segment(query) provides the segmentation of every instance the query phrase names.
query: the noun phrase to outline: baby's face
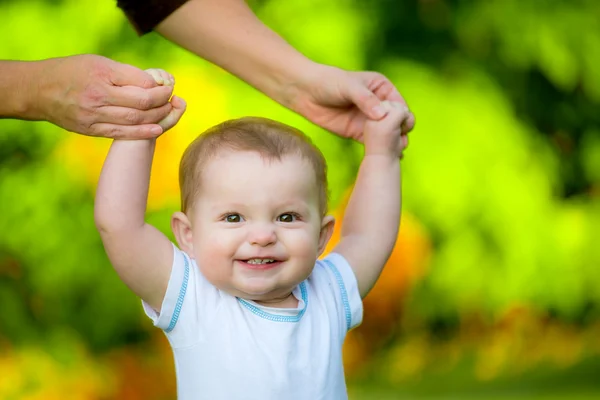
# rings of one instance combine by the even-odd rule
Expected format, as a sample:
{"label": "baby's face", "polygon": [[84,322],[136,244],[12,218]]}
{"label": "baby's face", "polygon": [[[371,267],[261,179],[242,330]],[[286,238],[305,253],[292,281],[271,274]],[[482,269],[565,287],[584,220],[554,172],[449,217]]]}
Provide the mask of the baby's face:
{"label": "baby's face", "polygon": [[258,153],[226,151],[208,163],[202,175],[201,192],[195,200],[191,219],[193,238],[193,253],[204,276],[216,287],[232,295],[257,301],[267,301],[284,297],[311,273],[317,258],[326,243],[320,243],[320,234],[323,223],[332,219],[321,217],[316,179],[313,167],[299,156],[292,155],[283,157],[281,161],[264,159]]}

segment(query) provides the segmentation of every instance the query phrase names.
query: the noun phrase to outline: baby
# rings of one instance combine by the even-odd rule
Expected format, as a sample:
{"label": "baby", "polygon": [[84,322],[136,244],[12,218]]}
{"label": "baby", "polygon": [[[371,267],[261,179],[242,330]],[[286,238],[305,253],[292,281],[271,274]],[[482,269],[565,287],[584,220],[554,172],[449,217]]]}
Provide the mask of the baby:
{"label": "baby", "polygon": [[[342,344],[347,331],[362,322],[362,299],[374,285],[395,244],[400,221],[400,158],[407,143],[401,126],[409,116],[408,110],[400,104],[383,102],[387,115],[379,121],[367,121],[364,133],[365,154],[344,216],[341,239],[332,253],[318,260],[333,232],[334,219],[327,214],[326,162],[322,154],[300,130],[265,118],[242,118],[221,123],[197,137],[186,150],[180,163],[181,211],[174,214],[170,223],[178,245],[173,245],[165,235],[144,221],[155,140],[114,141],[105,162],[96,194],[95,220],[111,263],[127,286],[143,300],[145,312],[165,333],[174,351],[179,399],[262,399],[347,399],[342,362]],[[172,77],[161,70],[151,72],[159,83],[172,84]]]}

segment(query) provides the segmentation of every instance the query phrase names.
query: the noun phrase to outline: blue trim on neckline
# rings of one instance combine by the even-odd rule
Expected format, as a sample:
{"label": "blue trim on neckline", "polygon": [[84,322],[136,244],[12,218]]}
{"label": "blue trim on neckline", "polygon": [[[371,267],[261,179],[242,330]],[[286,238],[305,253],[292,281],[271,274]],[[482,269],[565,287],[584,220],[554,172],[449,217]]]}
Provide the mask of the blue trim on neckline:
{"label": "blue trim on neckline", "polygon": [[176,324],[180,314],[184,298],[186,293],[189,277],[189,263],[186,255],[183,252],[184,261],[185,265],[183,281],[173,314],[169,325],[165,331],[167,333],[171,332],[174,328]]}
{"label": "blue trim on neckline", "polygon": [[300,288],[302,300],[304,303],[304,308],[300,310],[298,314],[294,316],[289,316],[273,314],[265,311],[244,299],[237,298],[240,303],[246,308],[253,313],[262,318],[276,322],[299,322],[306,310],[308,306],[308,300],[306,284],[305,282],[301,282],[299,286]]}
{"label": "blue trim on neckline", "polygon": [[352,317],[348,297],[344,282],[341,274],[335,265],[330,261],[326,259],[321,260],[326,263],[326,265],[330,268],[334,275],[338,284],[341,293],[341,297],[345,313],[346,322],[347,330],[350,330],[352,323]]}

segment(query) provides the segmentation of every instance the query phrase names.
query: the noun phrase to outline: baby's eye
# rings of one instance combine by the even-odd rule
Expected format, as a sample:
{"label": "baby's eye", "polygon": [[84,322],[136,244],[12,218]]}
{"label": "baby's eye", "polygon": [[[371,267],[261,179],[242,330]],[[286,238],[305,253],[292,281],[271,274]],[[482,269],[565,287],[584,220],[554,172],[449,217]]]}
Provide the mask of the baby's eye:
{"label": "baby's eye", "polygon": [[281,214],[278,218],[278,221],[288,223],[294,222],[298,219],[298,215],[293,213],[283,213],[285,214]]}
{"label": "baby's eye", "polygon": [[242,222],[243,218],[238,214],[233,213],[231,214],[227,214],[224,219],[226,222],[233,223],[237,223]]}

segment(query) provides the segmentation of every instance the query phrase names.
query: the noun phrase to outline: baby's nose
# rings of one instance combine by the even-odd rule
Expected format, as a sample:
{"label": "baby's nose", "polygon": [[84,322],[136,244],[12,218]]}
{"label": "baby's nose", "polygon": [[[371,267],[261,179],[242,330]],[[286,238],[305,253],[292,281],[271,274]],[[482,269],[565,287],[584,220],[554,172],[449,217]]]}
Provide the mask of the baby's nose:
{"label": "baby's nose", "polygon": [[277,238],[273,224],[257,224],[252,226],[249,233],[249,240],[252,245],[266,246],[272,244],[276,242]]}

